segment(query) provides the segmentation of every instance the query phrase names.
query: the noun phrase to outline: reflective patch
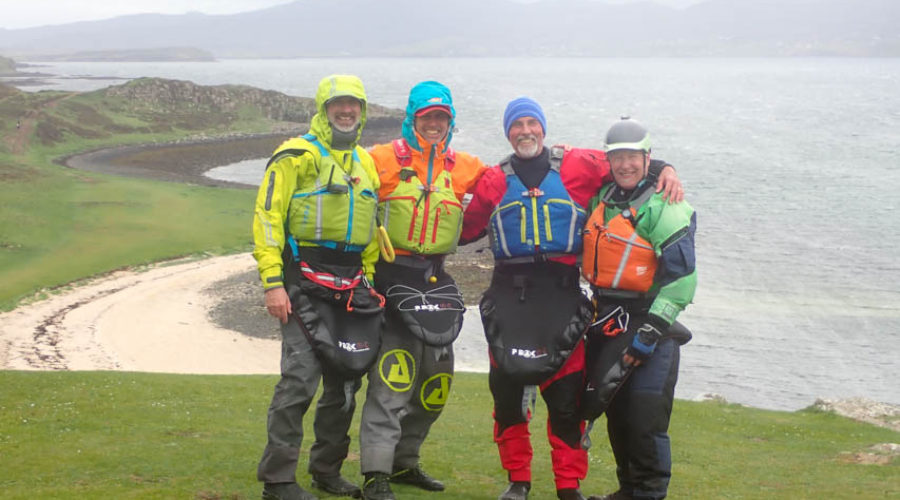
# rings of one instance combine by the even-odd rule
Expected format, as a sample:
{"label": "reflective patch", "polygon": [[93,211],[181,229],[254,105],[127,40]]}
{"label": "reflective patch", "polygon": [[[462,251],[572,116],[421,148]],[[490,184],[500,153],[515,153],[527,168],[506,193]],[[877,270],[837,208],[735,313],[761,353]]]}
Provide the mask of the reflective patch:
{"label": "reflective patch", "polygon": [[423,406],[427,411],[440,412],[443,408],[448,398],[452,381],[452,375],[447,373],[439,373],[429,378],[422,386],[420,397]]}
{"label": "reflective patch", "polygon": [[395,349],[385,353],[379,362],[379,372],[382,382],[392,390],[396,392],[406,392],[411,388],[415,377],[415,360],[411,354],[407,351],[402,349]]}
{"label": "reflective patch", "polygon": [[272,200],[276,175],[274,171],[272,171],[269,176],[269,180],[267,188],[267,193],[265,201],[265,210],[267,211],[271,210],[272,204]]}

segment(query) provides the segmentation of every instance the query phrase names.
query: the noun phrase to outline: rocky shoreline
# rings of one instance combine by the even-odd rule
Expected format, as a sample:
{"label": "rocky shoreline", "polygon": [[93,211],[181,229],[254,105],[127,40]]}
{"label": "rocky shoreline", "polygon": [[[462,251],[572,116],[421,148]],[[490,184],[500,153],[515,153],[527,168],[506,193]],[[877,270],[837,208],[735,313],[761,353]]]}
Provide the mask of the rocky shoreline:
{"label": "rocky shoreline", "polygon": [[[209,186],[247,188],[257,188],[246,184],[217,180],[204,175],[209,169],[246,160],[260,159],[262,169],[264,160],[286,139],[304,134],[309,127],[299,128],[290,126],[270,133],[256,134],[235,134],[223,136],[192,135],[178,141],[124,146],[94,150],[60,158],[57,163],[70,168],[106,174]],[[361,144],[367,146],[392,140],[399,133],[399,121],[389,118],[375,118],[373,124],[367,126],[362,137]]]}

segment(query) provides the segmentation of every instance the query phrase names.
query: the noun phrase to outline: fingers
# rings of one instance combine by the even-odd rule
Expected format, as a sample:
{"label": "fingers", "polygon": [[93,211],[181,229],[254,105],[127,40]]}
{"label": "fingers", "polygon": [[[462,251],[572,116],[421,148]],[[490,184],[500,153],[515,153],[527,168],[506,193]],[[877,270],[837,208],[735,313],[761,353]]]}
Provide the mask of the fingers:
{"label": "fingers", "polygon": [[279,319],[283,325],[288,322],[288,317],[291,312],[290,309],[290,304],[287,304],[287,306],[279,305],[267,305],[267,312],[272,316]]}
{"label": "fingers", "polygon": [[624,354],[626,355],[623,355],[623,361],[626,365],[630,365],[636,367],[637,367],[641,365],[642,361],[628,354]]}

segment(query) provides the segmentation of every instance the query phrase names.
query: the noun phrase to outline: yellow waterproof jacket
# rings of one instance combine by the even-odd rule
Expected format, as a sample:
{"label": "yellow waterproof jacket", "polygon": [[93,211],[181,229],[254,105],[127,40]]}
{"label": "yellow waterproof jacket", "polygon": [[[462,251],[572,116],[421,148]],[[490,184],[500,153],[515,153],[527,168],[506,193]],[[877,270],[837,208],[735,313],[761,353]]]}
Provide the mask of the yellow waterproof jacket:
{"label": "yellow waterproof jacket", "polygon": [[[292,204],[300,203],[304,198],[293,196],[316,190],[323,158],[330,157],[342,171],[341,178],[376,192],[381,185],[371,156],[357,144],[366,120],[366,96],[361,81],[355,76],[335,75],[321,80],[316,96],[317,114],[312,118],[309,132],[324,149],[325,154],[314,144],[303,137],[289,139],[275,150],[267,168],[256,198],[253,226],[254,247],[253,254],[258,264],[258,270],[265,290],[284,285],[282,252],[287,242],[286,229]],[[329,99],[347,95],[355,97],[363,102],[360,125],[356,139],[349,150],[332,150],[332,130],[326,115],[325,104]],[[362,252],[362,266],[370,281],[374,273],[374,264],[378,257],[378,246],[367,227],[366,232],[368,241],[361,242],[365,248]],[[301,246],[321,246],[317,243],[301,239],[296,242]],[[292,226],[299,224],[299,220],[291,221]],[[303,233],[298,227],[291,232]],[[354,198],[347,196],[347,204]],[[358,242],[358,236],[354,235],[354,242]]]}

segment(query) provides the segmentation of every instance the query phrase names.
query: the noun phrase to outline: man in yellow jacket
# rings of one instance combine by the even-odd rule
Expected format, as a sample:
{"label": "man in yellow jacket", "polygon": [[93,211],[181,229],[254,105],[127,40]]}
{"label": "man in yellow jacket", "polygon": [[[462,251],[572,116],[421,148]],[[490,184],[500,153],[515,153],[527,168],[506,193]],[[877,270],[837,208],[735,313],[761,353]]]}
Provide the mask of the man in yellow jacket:
{"label": "man in yellow jacket", "polygon": [[253,226],[254,253],[265,292],[267,312],[280,320],[282,336],[281,380],[277,383],[268,413],[268,440],[256,475],[264,484],[263,499],[308,500],[317,498],[297,484],[295,476],[303,434],[302,420],[322,379],[323,391],[317,405],[314,424],[315,440],[309,452],[309,469],[313,486],[332,494],[358,496],[361,490],[339,474],[348,452],[350,425],[362,376],[375,360],[378,350],[384,300],[370,285],[379,247],[373,240],[376,222],[377,192],[380,184],[371,156],[357,144],[366,121],[366,95],[361,81],[356,76],[334,75],[321,80],[316,96],[317,114],[312,118],[309,134],[288,140],[275,151],[269,162],[257,196]]}
{"label": "man in yellow jacket", "polygon": [[360,427],[361,470],[366,477],[362,495],[369,500],[391,500],[395,498],[388,482],[407,483],[432,492],[444,490],[443,483],[425,473],[419,464],[419,450],[433,423],[441,414],[451,386],[454,362],[452,344],[461,329],[464,303],[454,280],[444,269],[444,257],[456,250],[462,222],[462,198],[470,191],[487,168],[478,158],[449,148],[454,126],[455,113],[449,88],[437,82],[425,80],[411,88],[401,139],[371,149],[380,179],[379,213],[397,257],[391,261],[383,260],[377,264],[376,285],[387,300],[383,341],[378,361],[368,375],[369,384]]}

